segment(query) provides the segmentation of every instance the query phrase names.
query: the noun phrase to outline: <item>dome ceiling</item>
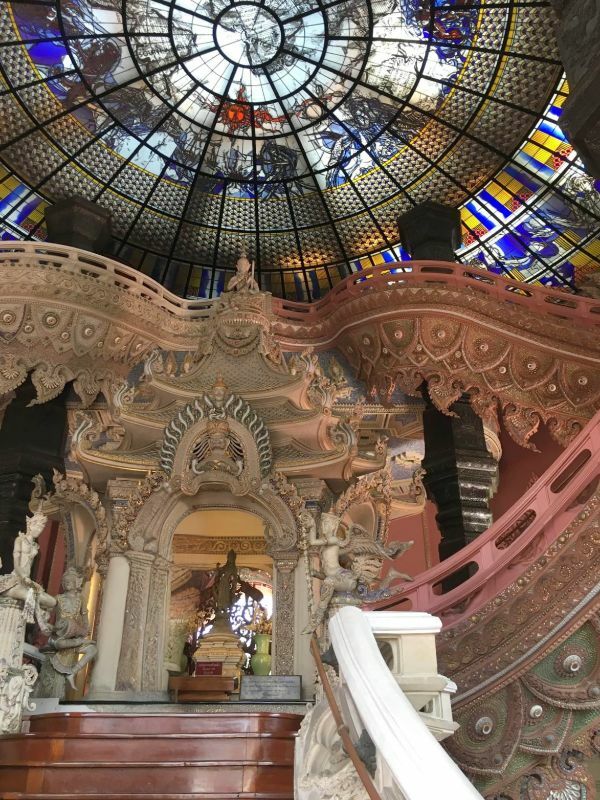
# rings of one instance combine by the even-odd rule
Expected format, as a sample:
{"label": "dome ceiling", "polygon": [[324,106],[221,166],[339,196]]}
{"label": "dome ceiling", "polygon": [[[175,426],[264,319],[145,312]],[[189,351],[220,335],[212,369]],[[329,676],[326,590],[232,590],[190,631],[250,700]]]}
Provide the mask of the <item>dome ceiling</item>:
{"label": "dome ceiling", "polygon": [[448,2],[424,0],[104,0],[39,0],[1,4],[0,156],[4,165],[1,197],[6,236],[43,238],[42,207],[55,199],[79,193],[113,211],[116,257],[140,267],[181,294],[209,296],[219,291],[242,246],[253,255],[262,287],[298,299],[316,297],[367,259],[390,260],[406,257],[398,247],[397,216],[428,198],[462,207],[464,260],[525,279],[568,285],[597,265],[598,195],[556,125],[565,92],[555,47],[552,10],[539,2]]}

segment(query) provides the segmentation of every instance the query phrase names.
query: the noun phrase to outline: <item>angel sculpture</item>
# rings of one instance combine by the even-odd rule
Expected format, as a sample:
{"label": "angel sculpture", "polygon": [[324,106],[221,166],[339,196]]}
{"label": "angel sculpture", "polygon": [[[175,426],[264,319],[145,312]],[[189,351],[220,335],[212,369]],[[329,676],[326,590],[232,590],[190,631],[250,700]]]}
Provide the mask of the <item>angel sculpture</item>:
{"label": "angel sculpture", "polygon": [[[338,605],[355,604],[372,601],[384,596],[391,581],[398,578],[409,581],[413,579],[408,575],[392,569],[376,591],[370,591],[369,587],[377,581],[384,560],[395,558],[412,546],[413,542],[395,543],[387,547],[373,539],[362,526],[355,524],[345,525],[337,515],[330,513],[321,513],[318,535],[315,517],[306,511],[301,513],[301,524],[307,537],[305,546],[319,548],[320,570],[311,570],[311,575],[322,581],[319,602],[305,631],[310,634],[322,623],[334,597]],[[338,534],[340,528],[345,529],[341,539]]]}

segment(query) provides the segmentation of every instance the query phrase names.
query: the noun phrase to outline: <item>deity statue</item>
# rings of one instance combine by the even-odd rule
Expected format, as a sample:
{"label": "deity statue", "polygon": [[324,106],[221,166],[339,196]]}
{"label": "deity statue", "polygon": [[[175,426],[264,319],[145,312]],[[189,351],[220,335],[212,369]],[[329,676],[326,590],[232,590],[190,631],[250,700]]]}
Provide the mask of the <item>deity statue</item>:
{"label": "deity statue", "polygon": [[226,413],[225,405],[229,394],[228,388],[224,381],[222,376],[218,375],[215,383],[209,393],[205,396],[205,400],[208,407],[208,415],[210,419],[226,419]]}
{"label": "deity statue", "polygon": [[225,472],[238,477],[243,472],[244,458],[243,449],[238,441],[231,432],[228,422],[224,419],[209,419],[206,431],[194,448],[191,466],[193,472],[198,475],[211,470]]}
{"label": "deity statue", "polygon": [[229,619],[229,611],[235,603],[238,592],[239,577],[236,564],[236,554],[233,549],[228,552],[226,563],[222,567],[218,565],[213,586],[213,593],[216,615],[216,619]]}
{"label": "deity statue", "polygon": [[243,252],[242,253],[236,264],[236,273],[228,282],[226,292],[239,291],[258,292],[259,288],[258,284],[254,278],[254,267],[247,257],[247,253]]}
{"label": "deity statue", "polygon": [[[413,542],[399,543],[386,547],[372,538],[362,526],[355,524],[346,526],[335,513],[321,513],[318,534],[315,518],[307,511],[303,511],[300,518],[303,531],[306,537],[305,548],[319,548],[320,570],[311,569],[311,575],[322,581],[319,602],[305,631],[312,634],[323,621],[335,597],[339,605],[350,604],[358,605],[382,597],[392,579],[413,580],[410,576],[392,570],[376,592],[370,592],[369,587],[377,582],[384,559],[394,558],[412,546]],[[340,528],[344,530],[343,536],[339,535]]]}
{"label": "deity statue", "polygon": [[347,385],[347,381],[342,367],[338,360],[332,355],[329,362],[329,374],[331,378],[337,386]]}
{"label": "deity statue", "polygon": [[39,550],[37,541],[47,522],[47,517],[42,513],[38,511],[26,519],[26,532],[20,531],[14,543],[13,550],[13,570],[10,574],[0,575],[0,596],[12,598],[24,601],[24,612],[28,622],[32,622],[34,618],[34,612],[40,608],[53,608],[56,604],[56,599],[47,594],[39,584],[32,580],[31,575],[32,564]]}
{"label": "deity statue", "polygon": [[49,633],[48,643],[40,649],[47,653],[50,663],[56,672],[64,676],[71,687],[75,688],[75,677],[97,654],[96,643],[88,638],[89,632],[89,623],[86,609],[82,596],[83,577],[75,567],[70,567],[65,570],[62,580],[63,593],[58,595],[57,600],[56,617],[54,625],[47,629]]}
{"label": "deity statue", "polygon": [[186,674],[190,676],[194,675],[196,664],[194,656],[197,646],[196,638],[194,634],[187,634],[183,647],[183,654],[186,660]]}

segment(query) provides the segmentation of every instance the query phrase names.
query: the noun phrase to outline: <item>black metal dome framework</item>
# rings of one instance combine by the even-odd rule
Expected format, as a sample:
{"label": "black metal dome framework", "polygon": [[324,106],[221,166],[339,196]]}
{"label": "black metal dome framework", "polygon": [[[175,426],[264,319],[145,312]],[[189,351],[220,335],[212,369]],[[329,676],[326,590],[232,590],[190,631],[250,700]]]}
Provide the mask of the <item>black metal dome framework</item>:
{"label": "black metal dome framework", "polygon": [[4,238],[44,237],[43,210],[47,202],[78,193],[113,211],[116,257],[142,269],[183,295],[212,296],[219,292],[242,246],[251,251],[262,287],[288,297],[312,300],[348,273],[369,263],[407,258],[398,245],[397,217],[415,204],[430,198],[461,207],[464,248],[461,259],[514,277],[570,287],[598,267],[600,202],[596,184],[586,175],[556,124],[566,92],[556,51],[553,12],[542,2],[411,0],[40,0],[1,4],[0,158],[5,167],[0,192]]}

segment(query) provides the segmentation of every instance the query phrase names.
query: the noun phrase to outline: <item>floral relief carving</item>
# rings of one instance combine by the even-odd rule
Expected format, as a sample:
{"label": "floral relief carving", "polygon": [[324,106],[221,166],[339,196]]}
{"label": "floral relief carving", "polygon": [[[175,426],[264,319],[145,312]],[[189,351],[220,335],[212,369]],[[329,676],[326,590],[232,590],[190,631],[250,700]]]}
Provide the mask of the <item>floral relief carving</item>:
{"label": "floral relief carving", "polygon": [[152,565],[148,598],[148,606],[144,642],[144,657],[142,679],[142,687],[149,690],[155,690],[161,688],[161,681],[164,670],[163,663],[164,659],[163,655],[164,643],[163,630],[165,614],[165,600],[169,595],[168,591],[170,562],[157,554]]}
{"label": "floral relief carving", "polygon": [[117,675],[116,690],[140,691],[142,687],[142,671],[144,647],[144,634],[148,612],[148,600],[150,588],[151,569],[154,556],[148,553],[129,551],[127,555],[130,566],[129,580],[125,610],[122,643]]}
{"label": "floral relief carving", "polygon": [[544,309],[503,302],[479,292],[413,284],[382,292],[375,287],[369,292],[346,297],[343,306],[333,305],[327,315],[315,316],[312,322],[282,318],[275,324],[275,334],[289,342],[312,340],[317,346],[320,340],[335,344],[349,361],[355,372],[382,401],[388,401],[396,388],[417,395],[423,382],[427,382],[434,402],[444,413],[463,392],[471,393],[474,407],[488,425],[496,428],[499,414],[503,417],[511,435],[520,444],[525,446],[541,422],[548,423],[556,440],[565,445],[600,406],[600,340],[594,326],[568,324],[551,314],[552,306]]}
{"label": "floral relief carving", "polygon": [[163,487],[166,477],[162,471],[151,471],[143,480],[138,482],[128,493],[127,501],[115,508],[115,523],[111,546],[118,551],[125,552],[130,549],[137,550],[143,550],[146,545],[144,536],[135,532],[133,527],[148,498],[156,491]]}
{"label": "floral relief carving", "polygon": [[594,784],[588,772],[587,760],[593,754],[600,703],[600,600],[597,577],[600,566],[600,498],[597,493],[588,498],[575,521],[546,552],[537,553],[524,574],[480,611],[453,627],[450,614],[445,618],[446,628],[437,640],[441,669],[459,684],[459,693],[453,705],[455,717],[462,727],[446,746],[488,800],[554,800],[558,798],[592,799]]}

